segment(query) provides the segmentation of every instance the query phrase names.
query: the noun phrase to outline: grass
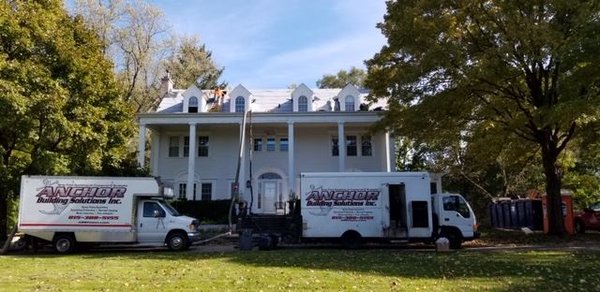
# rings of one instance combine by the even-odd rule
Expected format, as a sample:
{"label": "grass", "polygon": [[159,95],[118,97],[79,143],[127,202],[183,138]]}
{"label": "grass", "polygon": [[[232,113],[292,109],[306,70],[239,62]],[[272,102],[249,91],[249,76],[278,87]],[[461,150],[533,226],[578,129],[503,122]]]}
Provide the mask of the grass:
{"label": "grass", "polygon": [[540,290],[549,288],[553,291],[600,291],[600,271],[596,265],[600,260],[600,252],[571,250],[553,251],[511,251],[479,252],[466,250],[446,253],[436,253],[432,251],[410,251],[399,249],[372,249],[352,250],[295,248],[266,251],[215,253],[186,252],[182,253],[137,251],[133,252],[99,252],[61,256],[50,254],[30,254],[0,256],[0,290],[14,291],[33,290],[53,291],[60,290],[97,290],[102,291],[145,290],[255,291],[309,290],[344,291],[413,291],[417,290],[438,291],[491,290],[495,291],[512,290]]}

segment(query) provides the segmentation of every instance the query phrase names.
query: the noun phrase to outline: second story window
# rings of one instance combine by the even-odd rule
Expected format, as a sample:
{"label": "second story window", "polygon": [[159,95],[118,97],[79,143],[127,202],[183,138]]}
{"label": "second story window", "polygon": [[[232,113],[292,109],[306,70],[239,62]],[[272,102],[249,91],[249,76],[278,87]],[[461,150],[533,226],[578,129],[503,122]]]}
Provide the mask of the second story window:
{"label": "second story window", "polygon": [[188,105],[188,112],[191,113],[197,113],[198,111],[198,99],[194,96],[193,96],[189,98]]}
{"label": "second story window", "polygon": [[346,96],[345,101],[345,111],[355,111],[355,104],[354,97],[349,95],[350,96]]}
{"label": "second story window", "polygon": [[288,138],[280,138],[279,141],[279,150],[282,152],[287,152],[289,148]]}
{"label": "second story window", "polygon": [[332,141],[331,146],[332,146],[331,150],[332,156],[339,156],[339,139],[337,137],[333,137],[331,141]]}
{"label": "second story window", "polygon": [[347,156],[357,156],[357,137],[352,135],[353,136],[346,136],[346,152]]}
{"label": "second story window", "polygon": [[173,136],[169,137],[169,157],[179,157],[179,137],[177,136]]}
{"label": "second story window", "polygon": [[184,157],[188,157],[189,155],[189,142],[190,144],[189,136],[185,136],[184,138],[183,151],[183,155]]}
{"label": "second story window", "polygon": [[242,113],[245,111],[245,101],[244,97],[240,96],[238,96],[235,100],[235,112]]}
{"label": "second story window", "polygon": [[263,145],[263,143],[262,138],[255,138],[253,141],[253,151],[258,151],[256,152],[262,151]]}
{"label": "second story window", "polygon": [[367,135],[365,135],[361,137],[361,155],[364,156],[372,156],[372,147],[371,136]]}
{"label": "second story window", "polygon": [[265,149],[269,152],[271,152],[275,151],[275,138],[267,138],[267,147],[266,145],[267,149]]}
{"label": "second story window", "polygon": [[207,157],[209,153],[209,137],[207,136],[199,136],[198,143],[198,156],[203,157]]}
{"label": "second story window", "polygon": [[298,112],[307,112],[308,110],[308,100],[306,96],[300,96],[298,99]]}

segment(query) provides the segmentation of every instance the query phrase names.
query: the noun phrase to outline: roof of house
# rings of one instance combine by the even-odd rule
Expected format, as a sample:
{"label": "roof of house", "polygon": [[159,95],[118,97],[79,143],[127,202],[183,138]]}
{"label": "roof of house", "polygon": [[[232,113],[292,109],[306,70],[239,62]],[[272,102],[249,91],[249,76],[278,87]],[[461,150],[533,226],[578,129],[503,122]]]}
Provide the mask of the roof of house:
{"label": "roof of house", "polygon": [[[229,88],[225,90],[225,94],[219,111],[226,112],[230,112],[230,100],[237,98],[229,95],[232,91],[240,89],[249,91],[250,106],[253,112],[273,112],[278,113],[289,112],[293,112],[293,93],[297,88],[292,89],[247,89],[240,84],[233,89]],[[196,92],[195,96],[197,92],[201,92],[201,97],[204,101],[208,110],[219,102],[215,97],[215,90],[199,90],[193,85],[187,89],[174,89],[164,95],[156,111],[159,113],[179,113],[184,112],[184,100],[187,92]],[[312,95],[307,97],[312,104],[312,111],[332,111],[335,103],[344,88],[328,89],[311,89],[302,84],[298,87],[304,86],[304,92],[312,92]],[[369,92],[367,89],[359,89],[349,84],[359,94],[358,99],[361,104],[368,105],[368,110],[379,110],[386,107],[386,100],[380,100],[374,103],[370,103],[365,99]],[[343,100],[340,101],[343,107]]]}

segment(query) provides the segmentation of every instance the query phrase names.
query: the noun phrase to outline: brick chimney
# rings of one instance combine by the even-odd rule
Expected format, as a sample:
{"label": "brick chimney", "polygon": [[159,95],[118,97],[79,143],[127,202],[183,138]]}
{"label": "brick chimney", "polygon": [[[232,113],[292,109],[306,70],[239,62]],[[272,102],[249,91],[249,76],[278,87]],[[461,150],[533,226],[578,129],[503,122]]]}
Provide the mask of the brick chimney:
{"label": "brick chimney", "polygon": [[173,82],[171,78],[170,74],[167,70],[165,77],[161,78],[160,92],[161,96],[164,96],[168,94],[172,93],[173,89]]}

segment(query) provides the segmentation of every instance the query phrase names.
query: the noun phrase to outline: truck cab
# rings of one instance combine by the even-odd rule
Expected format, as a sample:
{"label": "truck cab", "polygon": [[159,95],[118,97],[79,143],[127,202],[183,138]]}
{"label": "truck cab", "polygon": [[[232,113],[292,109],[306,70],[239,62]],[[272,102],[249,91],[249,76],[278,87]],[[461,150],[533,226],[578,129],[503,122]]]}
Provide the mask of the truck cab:
{"label": "truck cab", "polygon": [[157,245],[166,244],[172,250],[183,250],[188,248],[191,243],[199,240],[199,233],[197,230],[198,222],[193,218],[182,215],[167,202],[161,199],[155,198],[141,198],[137,204],[137,215],[136,226],[137,242],[140,244]]}
{"label": "truck cab", "polygon": [[432,198],[434,230],[433,231],[433,237],[446,237],[450,242],[450,247],[455,249],[460,248],[462,241],[466,240],[470,240],[478,237],[476,217],[471,207],[465,199],[460,194],[453,194],[446,193],[442,194],[433,194]]}

